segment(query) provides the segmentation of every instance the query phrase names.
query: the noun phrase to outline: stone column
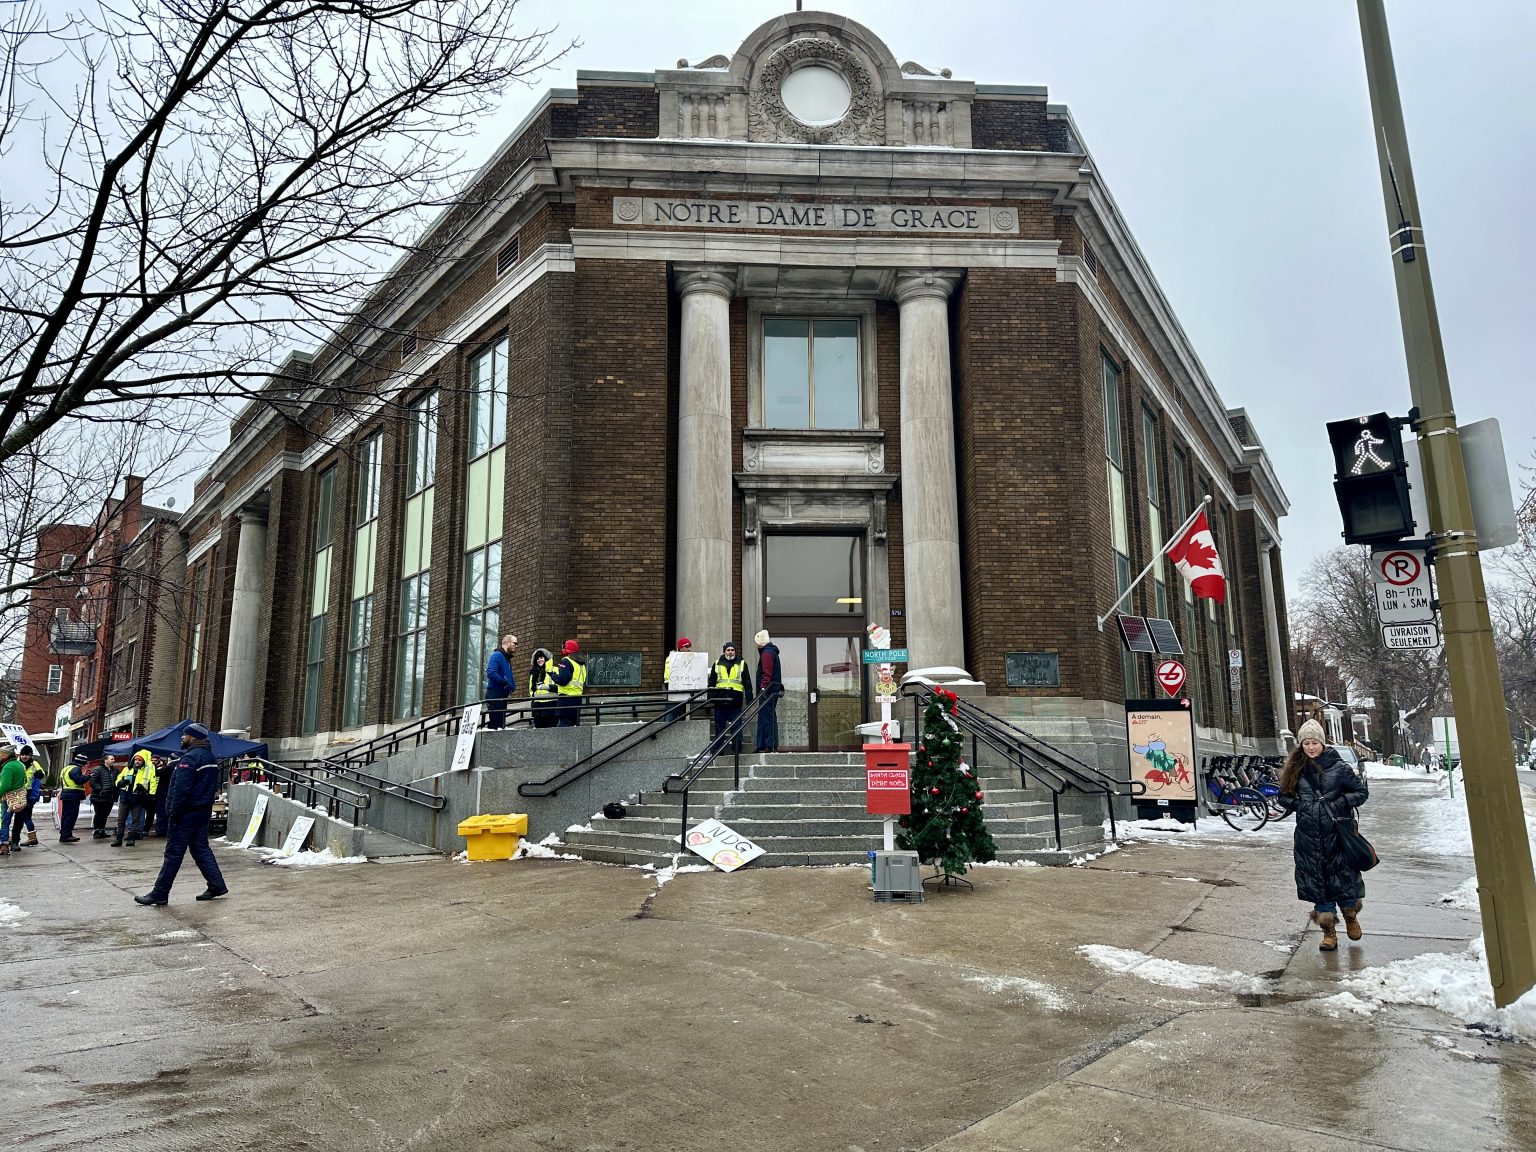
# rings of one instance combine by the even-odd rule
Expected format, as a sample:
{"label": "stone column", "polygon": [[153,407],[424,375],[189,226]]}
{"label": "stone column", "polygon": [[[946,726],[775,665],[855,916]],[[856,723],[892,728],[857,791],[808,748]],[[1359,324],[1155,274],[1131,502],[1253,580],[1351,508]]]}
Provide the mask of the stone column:
{"label": "stone column", "polygon": [[1287,749],[1287,737],[1291,736],[1290,723],[1291,710],[1286,699],[1284,672],[1284,656],[1282,652],[1273,584],[1271,552],[1275,545],[1273,540],[1266,537],[1261,540],[1260,574],[1269,669],[1277,739],[1282,751]]}
{"label": "stone column", "polygon": [[267,538],[267,522],[259,512],[241,511],[225,673],[222,712],[218,725],[221,730],[250,730],[253,722],[252,705],[260,640],[261,596]]}
{"label": "stone column", "polygon": [[729,304],[735,285],[735,269],[710,266],[677,267],[676,282],[681,299],[678,442],[676,630],[694,640],[696,651],[713,652],[731,638],[733,575]]}
{"label": "stone column", "polygon": [[900,405],[901,497],[905,585],[905,616],[910,668],[943,665],[964,666],[965,653],[961,594],[956,462],[951,384],[948,298],[959,279],[959,273],[924,271],[898,274],[896,292],[900,313]]}

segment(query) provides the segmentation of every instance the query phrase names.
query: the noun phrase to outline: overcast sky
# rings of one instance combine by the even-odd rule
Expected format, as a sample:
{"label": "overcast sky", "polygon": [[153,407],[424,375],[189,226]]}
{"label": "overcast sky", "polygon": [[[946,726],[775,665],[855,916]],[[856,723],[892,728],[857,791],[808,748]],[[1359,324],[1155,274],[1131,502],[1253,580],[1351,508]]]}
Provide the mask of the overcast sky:
{"label": "overcast sky", "polygon": [[[1264,4],[1223,0],[1011,0],[994,3],[849,0],[826,7],[866,24],[896,55],[979,82],[1047,85],[1051,101],[1068,105],[1153,271],[1226,404],[1247,407],[1292,503],[1282,526],[1290,592],[1314,557],[1341,542],[1324,422],[1374,411],[1407,412],[1409,399],[1355,6],[1347,0],[1301,0]],[[1536,228],[1529,208],[1536,169],[1536,4],[1529,0],[1388,0],[1388,16],[1458,419],[1500,418],[1512,472],[1536,447],[1536,405],[1525,339],[1536,325]],[[779,0],[638,3],[633,0],[523,0],[524,23],[554,23],[582,45],[538,87],[574,87],[576,69],[647,71],[718,53],[731,54],[758,24],[793,8]],[[535,92],[516,92],[475,141],[476,160],[489,154],[533,106]]]}

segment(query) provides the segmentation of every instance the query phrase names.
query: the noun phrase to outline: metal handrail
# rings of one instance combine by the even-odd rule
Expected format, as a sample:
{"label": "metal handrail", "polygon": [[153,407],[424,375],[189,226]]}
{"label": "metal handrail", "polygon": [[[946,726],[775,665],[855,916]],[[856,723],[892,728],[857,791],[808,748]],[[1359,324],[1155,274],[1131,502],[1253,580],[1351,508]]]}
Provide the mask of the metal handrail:
{"label": "metal handrail", "polygon": [[[1063,851],[1060,816],[1060,797],[1071,785],[1066,776],[1041,763],[1031,750],[997,730],[998,724],[984,720],[979,723],[973,721],[969,725],[972,741],[971,757],[974,771],[979,769],[978,744],[982,743],[1001,755],[1020,772],[1021,787],[1027,790],[1029,778],[1033,777],[1050,792],[1053,812],[1053,826],[1058,851]],[[915,713],[914,732],[921,732],[921,715],[928,701],[935,693],[927,685],[907,686],[904,693],[913,697]]]}
{"label": "metal handrail", "polygon": [[[266,785],[279,795],[309,807],[319,807],[317,799],[326,801],[323,807],[328,816],[338,819],[341,807],[352,809],[352,825],[364,827],[371,798],[367,793],[356,792],[316,778],[302,769],[257,757],[242,757],[230,768],[228,783],[248,782]],[[254,772],[263,779],[251,780],[251,764],[260,766]]]}
{"label": "metal handrail", "polygon": [[447,805],[447,797],[407,784],[391,781],[368,772],[323,758],[305,761],[302,770],[337,776],[361,784],[370,789],[388,795],[396,796],[410,803],[436,811],[442,811]]}
{"label": "metal handrail", "polygon": [[679,721],[692,717],[694,713],[712,703],[709,689],[698,689],[679,698],[663,695],[657,701],[662,707],[658,714],[644,721],[640,726],[608,745],[541,781],[525,782],[518,786],[518,794],[526,798],[555,796],[560,789],[566,787],[645,742],[658,736]]}
{"label": "metal handrail", "polygon": [[733,790],[740,791],[740,739],[749,720],[754,721],[767,702],[777,700],[783,693],[783,688],[776,688],[768,692],[761,693],[746,705],[736,718],[711,740],[682,773],[675,774],[662,783],[663,793],[682,795],[681,818],[681,838],[686,836],[688,825],[689,791],[702,774],[728,745],[733,749]]}
{"label": "metal handrail", "polygon": [[[417,718],[367,741],[348,746],[334,754],[319,758],[333,764],[368,764],[395,754],[405,746],[419,747],[438,734],[449,736],[457,735],[464,710],[472,704],[489,705],[488,698],[463,704],[453,705],[425,717]],[[642,712],[651,712],[668,705],[680,705],[684,702],[665,692],[626,693],[613,692],[582,696],[579,711],[584,718],[590,716],[593,723],[601,724],[605,717],[612,718],[625,716],[638,721]],[[557,696],[519,696],[497,701],[505,704],[507,712],[505,728],[533,727],[535,703],[554,709],[570,707]]]}

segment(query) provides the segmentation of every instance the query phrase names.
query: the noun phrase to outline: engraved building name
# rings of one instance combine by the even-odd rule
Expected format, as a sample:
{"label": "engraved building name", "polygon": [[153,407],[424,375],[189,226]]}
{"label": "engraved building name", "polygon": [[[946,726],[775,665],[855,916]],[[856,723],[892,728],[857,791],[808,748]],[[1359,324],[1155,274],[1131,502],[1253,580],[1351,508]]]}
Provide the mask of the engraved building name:
{"label": "engraved building name", "polygon": [[1013,208],[909,203],[866,204],[771,202],[619,197],[613,201],[613,223],[708,228],[755,228],[849,232],[911,232],[964,234],[1018,234],[1018,214]]}

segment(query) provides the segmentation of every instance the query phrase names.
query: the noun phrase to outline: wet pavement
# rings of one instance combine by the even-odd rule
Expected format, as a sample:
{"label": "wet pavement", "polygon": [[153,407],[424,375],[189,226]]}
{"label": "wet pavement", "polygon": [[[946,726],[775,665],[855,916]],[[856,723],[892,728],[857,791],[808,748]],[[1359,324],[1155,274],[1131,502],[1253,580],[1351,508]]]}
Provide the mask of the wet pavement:
{"label": "wet pavement", "polygon": [[[863,868],[683,873],[662,887],[643,871],[551,859],[472,865],[439,860],[302,869],[266,867],[249,853],[219,848],[233,896],[205,905],[191,900],[202,884],[189,864],[166,910],[134,906],[158,867],[157,841],[115,851],[102,842],[41,846],[0,862],[0,1001],[9,1037],[0,1061],[0,1148],[249,1149],[848,1150],[1299,1149],[1536,1149],[1536,1047],[1490,1038],[1426,1007],[1384,1007],[1368,1018],[1329,1014],[1319,1002],[1367,966],[1427,952],[1460,953],[1478,930],[1478,914],[1440,901],[1473,873],[1471,859],[1437,822],[1432,783],[1376,781],[1365,825],[1385,861],[1368,879],[1365,940],[1322,955],[1292,886],[1288,826],[1135,842],[1076,869],[978,868],[973,892],[931,894],[923,905],[874,905]],[[1172,983],[1102,966],[1077,950],[1087,944],[1174,960]],[[1191,964],[1230,976],[1179,987]]]}

